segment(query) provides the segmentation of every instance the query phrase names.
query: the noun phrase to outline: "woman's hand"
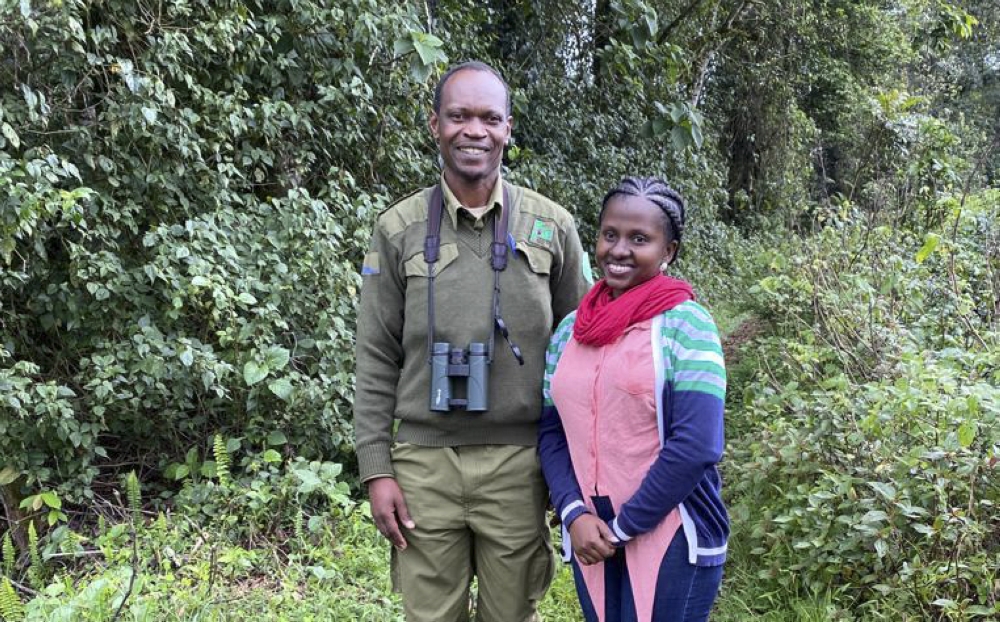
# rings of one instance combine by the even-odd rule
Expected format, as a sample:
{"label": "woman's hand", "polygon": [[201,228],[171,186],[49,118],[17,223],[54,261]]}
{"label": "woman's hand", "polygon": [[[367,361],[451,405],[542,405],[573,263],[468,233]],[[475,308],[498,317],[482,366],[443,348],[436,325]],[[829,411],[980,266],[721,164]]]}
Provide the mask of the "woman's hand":
{"label": "woman's hand", "polygon": [[580,516],[570,524],[569,531],[572,547],[577,560],[584,565],[591,565],[601,562],[615,553],[614,538],[606,523],[594,515],[587,513]]}

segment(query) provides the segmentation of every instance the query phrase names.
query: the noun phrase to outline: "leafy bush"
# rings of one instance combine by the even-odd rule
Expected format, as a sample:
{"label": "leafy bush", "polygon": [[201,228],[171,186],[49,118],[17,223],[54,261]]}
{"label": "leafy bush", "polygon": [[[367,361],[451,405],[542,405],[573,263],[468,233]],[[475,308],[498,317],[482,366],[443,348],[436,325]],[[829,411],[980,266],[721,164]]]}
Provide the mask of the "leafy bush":
{"label": "leafy bush", "polygon": [[848,224],[827,228],[812,239],[796,239],[760,257],[768,273],[753,290],[754,313],[771,321],[776,333],[757,344],[757,373],[743,390],[739,418],[730,429],[729,487],[737,539],[748,539],[761,581],[772,590],[791,585],[818,594],[841,590],[856,612],[872,615],[903,612],[920,619],[964,620],[1000,614],[995,582],[1000,561],[1000,478],[996,477],[1000,446],[1000,335],[995,314],[999,298],[992,280],[1000,267],[992,248],[998,234],[996,193],[986,192],[955,212],[947,233],[930,231],[924,240],[903,230]]}
{"label": "leafy bush", "polygon": [[128,1],[94,3],[70,0],[56,3],[5,3],[0,42],[7,58],[0,68],[0,217],[0,468],[15,506],[29,492],[51,489],[69,501],[86,501],[101,463],[146,461],[145,468],[161,468],[216,431],[261,443],[274,429],[283,429],[302,456],[341,459],[349,454],[353,367],[351,358],[358,263],[376,212],[394,195],[424,179],[431,168],[420,103],[429,99],[427,73],[443,58],[412,7],[371,2],[175,2],[149,6]]}

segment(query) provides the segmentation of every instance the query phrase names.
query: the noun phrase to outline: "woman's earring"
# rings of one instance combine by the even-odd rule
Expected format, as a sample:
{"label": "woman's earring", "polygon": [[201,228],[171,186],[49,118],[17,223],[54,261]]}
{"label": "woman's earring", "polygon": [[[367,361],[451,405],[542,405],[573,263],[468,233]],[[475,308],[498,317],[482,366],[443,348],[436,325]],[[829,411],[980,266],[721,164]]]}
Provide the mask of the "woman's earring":
{"label": "woman's earring", "polygon": [[669,266],[669,262],[665,261],[662,261],[660,265],[660,271],[664,273],[667,272]]}

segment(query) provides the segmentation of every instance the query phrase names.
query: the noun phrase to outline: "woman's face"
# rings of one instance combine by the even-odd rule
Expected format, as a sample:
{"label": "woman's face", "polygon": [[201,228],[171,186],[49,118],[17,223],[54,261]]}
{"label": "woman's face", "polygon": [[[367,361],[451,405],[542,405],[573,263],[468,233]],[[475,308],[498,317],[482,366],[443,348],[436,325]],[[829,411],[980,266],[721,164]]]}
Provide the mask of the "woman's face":
{"label": "woman's face", "polygon": [[597,259],[614,299],[630,288],[637,286],[660,274],[661,264],[670,261],[675,253],[678,245],[675,239],[668,239],[666,216],[659,207],[644,197],[616,194],[607,203],[601,220],[596,250]]}

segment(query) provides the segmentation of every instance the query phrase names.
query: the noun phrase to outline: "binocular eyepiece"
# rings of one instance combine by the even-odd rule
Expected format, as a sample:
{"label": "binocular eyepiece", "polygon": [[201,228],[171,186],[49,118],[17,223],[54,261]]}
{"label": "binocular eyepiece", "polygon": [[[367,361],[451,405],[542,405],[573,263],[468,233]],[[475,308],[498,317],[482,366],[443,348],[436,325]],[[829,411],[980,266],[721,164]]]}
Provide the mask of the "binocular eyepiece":
{"label": "binocular eyepiece", "polygon": [[[485,343],[471,342],[467,348],[453,348],[449,342],[434,342],[431,355],[431,382],[430,411],[446,412],[453,409],[461,409],[472,412],[480,412],[488,409],[489,352]],[[455,396],[463,383],[465,387],[465,398]]]}

